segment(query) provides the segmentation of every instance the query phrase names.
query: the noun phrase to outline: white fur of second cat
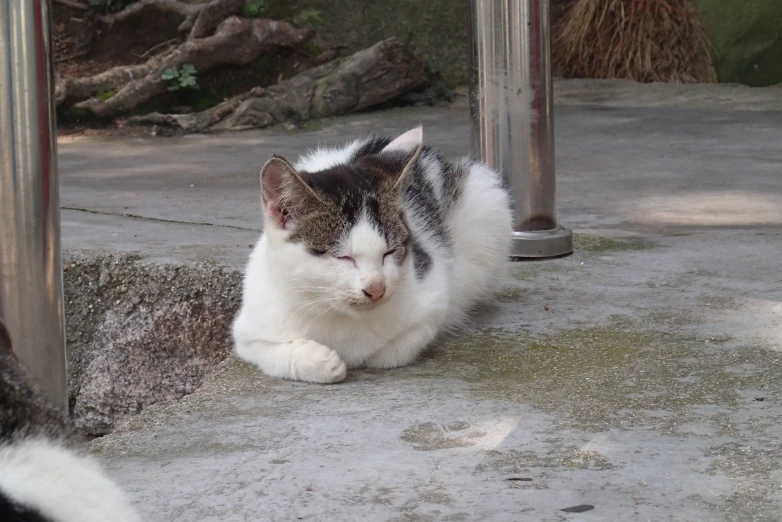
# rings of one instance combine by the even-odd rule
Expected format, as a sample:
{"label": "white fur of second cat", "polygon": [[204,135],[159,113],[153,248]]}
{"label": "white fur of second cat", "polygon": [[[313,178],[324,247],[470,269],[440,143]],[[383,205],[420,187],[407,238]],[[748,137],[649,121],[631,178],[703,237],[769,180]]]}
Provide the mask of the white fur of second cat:
{"label": "white fur of second cat", "polygon": [[[319,383],[342,382],[349,367],[391,368],[411,364],[440,334],[460,328],[474,306],[491,299],[500,290],[507,272],[512,222],[509,198],[498,174],[482,164],[464,158],[453,165],[463,171],[458,196],[442,214],[449,241],[437,241],[420,210],[401,205],[411,236],[430,257],[430,267],[424,277],[417,277],[410,254],[400,265],[387,259],[389,245],[375,225],[364,214],[342,238],[339,257],[313,255],[300,243],[288,241],[293,227],[274,219],[272,202],[263,196],[264,233],[251,254],[245,277],[242,306],[234,324],[235,351],[239,357],[260,367],[269,376]],[[365,141],[358,140],[340,149],[320,149],[300,159],[292,168],[314,173],[349,161]],[[439,203],[445,205],[443,176],[448,174],[431,155],[422,154],[417,160]],[[424,139],[420,126],[391,141],[379,154],[419,153]],[[366,305],[362,301],[369,283],[386,289],[378,301]]]}
{"label": "white fur of second cat", "polygon": [[138,522],[142,520],[130,503],[124,492],[109,478],[95,459],[87,454],[69,449],[51,438],[40,438],[24,439],[0,446],[0,494],[21,505],[38,512],[44,519],[58,522]]}

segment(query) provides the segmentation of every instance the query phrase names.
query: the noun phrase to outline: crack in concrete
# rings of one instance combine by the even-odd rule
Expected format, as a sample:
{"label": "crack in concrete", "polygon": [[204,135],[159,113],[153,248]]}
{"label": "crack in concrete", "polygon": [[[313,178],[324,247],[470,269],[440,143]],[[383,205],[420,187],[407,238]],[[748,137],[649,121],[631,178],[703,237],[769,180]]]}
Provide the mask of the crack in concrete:
{"label": "crack in concrete", "polygon": [[61,210],[68,210],[93,214],[119,217],[135,219],[146,221],[177,224],[208,226],[227,228],[261,233],[260,229],[249,228],[240,226],[220,224],[205,222],[194,222],[152,217],[144,216],[128,213],[105,211],[100,211],[91,209],[75,207],[61,206]]}

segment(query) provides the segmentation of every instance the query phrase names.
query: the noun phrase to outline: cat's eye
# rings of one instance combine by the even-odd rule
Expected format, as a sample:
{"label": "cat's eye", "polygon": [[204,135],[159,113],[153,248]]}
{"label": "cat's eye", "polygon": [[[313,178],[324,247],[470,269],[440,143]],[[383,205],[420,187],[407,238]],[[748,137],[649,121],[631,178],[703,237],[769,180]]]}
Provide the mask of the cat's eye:
{"label": "cat's eye", "polygon": [[387,257],[395,254],[397,249],[392,249],[390,250],[384,254],[383,261]]}
{"label": "cat's eye", "polygon": [[325,250],[321,250],[312,248],[308,248],[308,252],[313,255],[316,256],[322,256],[326,254],[328,252]]}
{"label": "cat's eye", "polygon": [[351,262],[355,264],[355,260],[352,257],[348,256],[341,256],[337,258],[337,259]]}

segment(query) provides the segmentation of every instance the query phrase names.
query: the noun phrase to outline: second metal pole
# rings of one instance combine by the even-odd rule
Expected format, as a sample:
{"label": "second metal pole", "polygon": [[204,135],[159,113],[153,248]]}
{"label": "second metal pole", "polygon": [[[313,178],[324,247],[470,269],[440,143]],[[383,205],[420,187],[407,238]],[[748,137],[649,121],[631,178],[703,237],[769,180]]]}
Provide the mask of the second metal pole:
{"label": "second metal pole", "polygon": [[515,218],[514,223],[512,258],[539,258],[559,256],[572,252],[572,232],[557,224],[555,197],[556,191],[554,157],[553,105],[550,40],[549,0],[471,0],[470,32],[472,51],[470,90],[470,105],[473,148],[483,161],[504,175],[513,200]]}
{"label": "second metal pole", "polygon": [[67,395],[59,208],[50,28],[50,5],[48,0],[0,0],[0,314],[11,336],[15,353],[37,383],[55,405],[67,409]]}

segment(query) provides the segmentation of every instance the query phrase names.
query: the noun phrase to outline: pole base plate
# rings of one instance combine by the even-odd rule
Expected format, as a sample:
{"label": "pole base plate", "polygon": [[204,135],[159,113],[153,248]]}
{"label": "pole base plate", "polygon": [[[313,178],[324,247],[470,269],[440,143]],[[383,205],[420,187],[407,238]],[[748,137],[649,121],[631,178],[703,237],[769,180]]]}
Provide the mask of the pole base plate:
{"label": "pole base plate", "polygon": [[511,258],[515,259],[532,258],[547,258],[567,255],[573,252],[573,240],[572,231],[559,225],[555,229],[536,231],[514,231],[512,235],[513,239],[511,250]]}

